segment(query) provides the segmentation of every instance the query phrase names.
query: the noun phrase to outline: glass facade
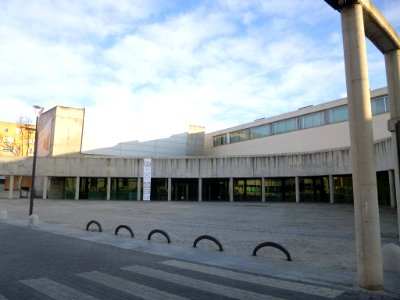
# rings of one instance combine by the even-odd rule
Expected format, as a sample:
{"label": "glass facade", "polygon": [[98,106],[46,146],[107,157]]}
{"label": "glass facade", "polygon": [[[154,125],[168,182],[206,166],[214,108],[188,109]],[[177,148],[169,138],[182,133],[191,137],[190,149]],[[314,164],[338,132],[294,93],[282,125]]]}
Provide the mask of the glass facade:
{"label": "glass facade", "polygon": [[[213,145],[218,146],[231,143],[235,143],[258,138],[270,136],[270,135],[281,134],[294,131],[342,122],[348,121],[348,106],[345,105],[340,106],[304,115],[257,126],[235,131],[229,133],[230,139],[228,138],[228,134],[217,135],[213,137]],[[371,101],[371,108],[372,116],[389,112],[389,100],[387,96],[383,96],[381,97],[373,98]]]}
{"label": "glass facade", "polygon": [[135,178],[111,178],[111,189],[110,200],[137,200],[137,179]]}
{"label": "glass facade", "polygon": [[289,178],[265,178],[265,192],[266,202],[295,202],[295,179],[291,177]]}
{"label": "glass facade", "polygon": [[300,198],[300,202],[330,202],[329,191],[329,177],[311,177],[303,178],[299,178]]}
{"label": "glass facade", "polygon": [[341,176],[334,176],[334,199],[335,203],[353,203],[353,195],[352,180],[352,176],[350,175],[343,175]]}
{"label": "glass facade", "polygon": [[203,178],[202,181],[202,195],[203,201],[229,201],[229,178]]}
{"label": "glass facade", "polygon": [[261,179],[234,179],[233,187],[234,189],[234,201],[261,201],[262,194],[261,183]]}
{"label": "glass facade", "polygon": [[105,200],[107,197],[107,178],[80,178],[80,184],[79,199],[100,200]]}

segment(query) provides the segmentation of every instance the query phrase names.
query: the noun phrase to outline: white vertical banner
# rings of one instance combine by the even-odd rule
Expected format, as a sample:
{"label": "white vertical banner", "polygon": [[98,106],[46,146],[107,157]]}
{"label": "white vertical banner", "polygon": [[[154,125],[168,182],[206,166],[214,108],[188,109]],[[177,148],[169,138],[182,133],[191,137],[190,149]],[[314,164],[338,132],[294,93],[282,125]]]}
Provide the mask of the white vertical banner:
{"label": "white vertical banner", "polygon": [[151,185],[151,172],[152,162],[150,158],[145,158],[144,160],[143,179],[143,201],[150,201]]}

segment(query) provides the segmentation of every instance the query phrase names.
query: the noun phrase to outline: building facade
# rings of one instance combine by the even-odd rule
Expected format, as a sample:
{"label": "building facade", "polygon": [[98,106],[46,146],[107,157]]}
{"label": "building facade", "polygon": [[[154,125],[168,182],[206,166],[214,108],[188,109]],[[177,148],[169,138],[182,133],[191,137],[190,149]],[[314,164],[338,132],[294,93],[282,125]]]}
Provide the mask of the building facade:
{"label": "building facade", "polygon": [[[36,173],[38,177],[35,196],[54,199],[142,200],[143,172],[143,158],[152,156],[151,200],[170,201],[247,201],[270,202],[278,201],[303,202],[353,203],[352,182],[352,166],[349,145],[348,115],[346,98],[304,108],[272,118],[264,119],[203,135],[204,139],[203,155],[169,156],[162,156],[147,154],[142,156],[101,155],[80,153],[84,112],[57,108],[45,113],[46,118],[39,121],[40,128],[44,128],[47,124],[52,124],[49,137],[47,157],[38,157]],[[387,126],[389,103],[386,89],[379,89],[371,92],[375,148],[375,161],[378,184],[379,204],[395,207],[393,145]],[[3,157],[0,163],[0,175],[12,178],[31,175],[32,159],[17,159],[13,157]],[[7,194],[9,198],[18,197],[10,188]],[[71,138],[74,126],[75,137]],[[72,112],[69,118],[64,115]],[[62,122],[57,121],[62,115]],[[70,127],[69,122],[76,125]],[[62,152],[63,146],[67,151]]]}

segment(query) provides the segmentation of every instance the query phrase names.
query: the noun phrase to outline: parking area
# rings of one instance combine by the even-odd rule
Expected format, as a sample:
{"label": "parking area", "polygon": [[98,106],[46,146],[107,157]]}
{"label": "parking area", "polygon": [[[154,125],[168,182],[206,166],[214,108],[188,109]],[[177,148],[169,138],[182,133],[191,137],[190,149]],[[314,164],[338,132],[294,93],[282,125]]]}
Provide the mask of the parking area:
{"label": "parking area", "polygon": [[[85,230],[87,223],[91,220],[99,221],[105,232],[114,233],[117,226],[122,224],[130,226],[133,230],[135,239],[146,240],[149,232],[154,229],[161,229],[167,232],[174,244],[192,247],[194,239],[202,235],[212,235],[220,241],[225,251],[237,256],[250,256],[257,245],[263,242],[270,241],[280,244],[289,251],[294,261],[320,267],[332,267],[350,270],[356,270],[354,223],[353,205],[297,203],[233,203],[163,202],[55,200],[34,199],[34,213],[39,216],[39,223],[53,224]],[[380,208],[382,245],[391,242],[398,244],[396,210],[388,208]],[[28,220],[29,199],[16,199],[10,200],[0,199],[0,208],[7,211],[9,219]],[[264,248],[258,251],[258,255],[281,259],[285,257],[278,249]],[[211,251],[218,251],[218,247],[213,243],[205,240],[198,243],[198,247]],[[165,237],[155,234],[152,239],[165,242]],[[119,234],[128,236],[128,231],[120,230]]]}

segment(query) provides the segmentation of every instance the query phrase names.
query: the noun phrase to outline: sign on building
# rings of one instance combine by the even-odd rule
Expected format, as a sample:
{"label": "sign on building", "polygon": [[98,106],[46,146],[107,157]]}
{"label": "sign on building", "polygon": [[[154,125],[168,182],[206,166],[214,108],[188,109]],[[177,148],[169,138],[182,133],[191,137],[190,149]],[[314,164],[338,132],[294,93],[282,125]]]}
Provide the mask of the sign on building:
{"label": "sign on building", "polygon": [[147,158],[148,159],[144,159],[143,179],[143,201],[150,201],[151,187],[151,168],[152,164],[151,159]]}

